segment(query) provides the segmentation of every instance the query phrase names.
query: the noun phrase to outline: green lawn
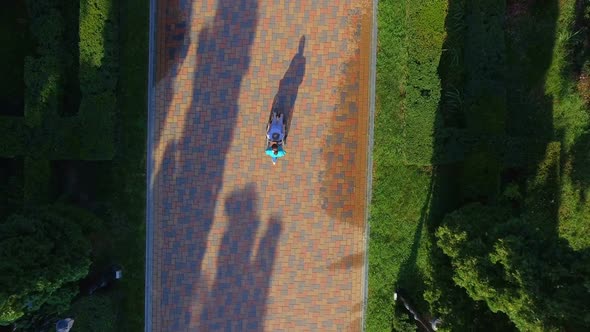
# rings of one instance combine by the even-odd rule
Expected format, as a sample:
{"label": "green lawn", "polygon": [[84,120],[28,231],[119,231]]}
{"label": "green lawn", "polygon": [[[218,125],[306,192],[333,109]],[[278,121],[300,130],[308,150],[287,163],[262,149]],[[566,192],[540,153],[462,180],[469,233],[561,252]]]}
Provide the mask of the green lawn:
{"label": "green lawn", "polygon": [[424,223],[428,210],[429,199],[428,194],[431,184],[432,168],[406,165],[404,161],[405,146],[404,131],[405,114],[411,106],[406,103],[406,97],[408,86],[408,23],[407,10],[412,1],[380,1],[378,11],[378,43],[375,130],[375,145],[373,153],[375,163],[374,167],[373,188],[370,223],[371,229],[369,248],[369,287],[367,315],[367,331],[381,331],[390,330],[393,321],[399,330],[404,326],[399,310],[394,321],[393,289],[400,284],[409,289],[423,289],[424,280],[423,276],[427,258],[427,247],[429,243]]}
{"label": "green lawn", "polygon": [[146,147],[147,115],[147,83],[149,6],[143,1],[137,0],[121,1],[120,33],[120,69],[118,99],[120,112],[116,154],[113,160],[114,166],[113,178],[114,216],[113,235],[117,237],[114,248],[126,270],[122,286],[124,294],[122,312],[119,317],[118,331],[142,331],[144,327],[145,235]]}
{"label": "green lawn", "polygon": [[[484,301],[474,301],[453,280],[454,272],[448,259],[436,245],[434,234],[446,214],[470,202],[495,205],[509,189],[523,196],[519,208],[524,215],[532,216],[551,241],[566,239],[574,250],[587,250],[590,246],[590,207],[587,192],[590,181],[590,133],[589,108],[583,97],[588,95],[588,85],[578,79],[590,73],[587,50],[589,10],[574,0],[508,5],[494,1],[404,1],[380,1],[378,10],[377,101],[375,132],[373,200],[371,206],[369,254],[369,287],[367,317],[367,331],[413,330],[415,326],[403,306],[394,304],[393,291],[397,286],[405,289],[412,304],[428,319],[430,314],[443,318],[455,331],[477,326],[487,326],[492,330],[513,330],[514,326],[505,314],[491,312]],[[560,155],[558,183],[544,175],[548,156],[555,156],[556,148]],[[546,213],[557,203],[557,215]]]}

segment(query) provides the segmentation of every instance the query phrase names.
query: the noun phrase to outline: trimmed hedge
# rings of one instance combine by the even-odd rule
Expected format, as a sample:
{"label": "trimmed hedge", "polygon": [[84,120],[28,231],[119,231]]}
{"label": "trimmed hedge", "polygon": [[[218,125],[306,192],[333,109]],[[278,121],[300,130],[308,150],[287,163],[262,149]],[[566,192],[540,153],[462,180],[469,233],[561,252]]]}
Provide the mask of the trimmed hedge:
{"label": "trimmed hedge", "polygon": [[[464,112],[465,124],[468,129],[483,138],[492,135],[497,137],[505,134],[506,105],[506,91],[504,87],[505,77],[505,46],[503,21],[506,10],[505,3],[492,0],[469,2],[467,10],[466,21],[468,28],[465,35],[464,61],[465,73],[465,103]],[[469,201],[484,198],[493,201],[499,192],[502,163],[497,147],[491,146],[481,141],[476,150],[468,156],[464,162],[464,171],[461,179],[462,183],[463,198]]]}
{"label": "trimmed hedge", "polygon": [[469,13],[466,17],[466,22],[469,27],[465,37],[465,74],[466,78],[465,85],[465,119],[467,128],[483,134],[504,134],[506,113],[506,91],[504,87],[505,73],[505,47],[503,22],[506,9],[505,3],[492,0],[469,2]]}
{"label": "trimmed hedge", "polygon": [[49,160],[45,159],[36,159],[27,157],[24,162],[25,168],[24,172],[25,176],[24,200],[26,204],[33,206],[39,204],[43,204],[48,203],[49,193],[50,188],[51,168]]}
{"label": "trimmed hedge", "polygon": [[0,135],[3,135],[0,139],[0,156],[5,157],[14,157],[23,155],[27,148],[27,131],[25,127],[23,119],[10,116],[0,116]]}
{"label": "trimmed hedge", "polygon": [[404,153],[406,163],[420,165],[429,165],[433,156],[435,140],[434,135],[441,123],[437,116],[438,105],[440,97],[441,85],[437,70],[442,51],[442,47],[445,36],[444,24],[447,7],[447,0],[435,0],[433,1],[420,1],[408,7],[408,13],[407,36],[409,36],[408,47],[408,75],[406,101],[404,107],[404,136],[405,140]]}
{"label": "trimmed hedge", "polygon": [[30,28],[37,43],[37,56],[25,58],[24,78],[25,82],[25,118],[1,124],[10,130],[4,131],[11,134],[9,139],[3,140],[0,153],[11,156],[18,155],[27,155],[25,166],[25,200],[32,202],[43,201],[47,199],[50,176],[47,166],[51,159],[111,160],[114,155],[114,116],[117,106],[116,95],[118,72],[118,22],[115,2],[111,0],[90,0],[81,2],[79,13],[79,55],[80,63],[78,70],[81,98],[78,116],[61,118],[58,111],[63,105],[66,66],[72,61],[71,45],[66,45],[64,32],[66,28],[63,14],[68,10],[68,4],[58,0],[26,0],[31,23]]}
{"label": "trimmed hedge", "polygon": [[41,126],[45,118],[50,117],[56,117],[59,104],[59,98],[61,87],[61,70],[58,58],[54,55],[47,55],[39,58],[25,57],[25,122],[28,127],[32,128],[36,128]]}
{"label": "trimmed hedge", "polygon": [[62,13],[64,4],[54,0],[35,1],[29,0],[27,4],[31,19],[31,30],[38,43],[38,58],[28,57],[25,63],[25,123],[33,130],[29,134],[33,149],[28,152],[37,158],[97,160],[110,160],[114,154],[114,114],[117,107],[116,94],[118,71],[118,24],[116,6],[112,0],[90,0],[81,2],[79,15],[79,56],[80,64],[78,69],[81,97],[78,115],[70,118],[60,118],[58,110],[63,107],[64,83],[65,64],[72,55],[68,53],[69,46],[64,44],[64,31],[65,25]]}
{"label": "trimmed hedge", "polygon": [[119,51],[118,48],[118,26],[117,21],[114,16],[117,12],[117,8],[112,0],[88,0],[81,3],[80,10],[79,37],[80,35],[79,50],[80,72],[80,83],[82,91],[88,94],[95,94],[107,91],[115,91],[117,80]]}
{"label": "trimmed hedge", "polygon": [[43,1],[27,0],[27,6],[31,20],[31,32],[36,40],[38,57],[26,57],[25,62],[24,74],[25,88],[25,122],[28,127],[32,128],[41,127],[44,118],[56,116],[59,105],[59,99],[63,82],[63,43],[64,21],[62,15],[57,9],[58,1],[47,0]]}
{"label": "trimmed hedge", "polygon": [[114,114],[117,107],[116,92],[119,67],[118,31],[117,2],[110,0],[88,0],[80,3],[79,46],[79,75],[81,96],[79,117],[81,132],[81,150],[77,152],[86,159],[112,159],[114,152]]}

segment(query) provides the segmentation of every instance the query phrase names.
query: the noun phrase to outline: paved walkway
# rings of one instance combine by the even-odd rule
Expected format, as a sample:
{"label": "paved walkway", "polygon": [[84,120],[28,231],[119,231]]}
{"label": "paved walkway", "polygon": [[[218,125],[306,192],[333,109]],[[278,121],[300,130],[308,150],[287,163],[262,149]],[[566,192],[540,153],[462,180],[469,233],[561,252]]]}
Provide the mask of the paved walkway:
{"label": "paved walkway", "polygon": [[[248,0],[158,0],[151,96],[152,100],[149,142],[148,249],[146,288],[146,329],[150,331],[357,331],[362,329],[365,295],[365,245],[369,160],[371,48],[373,1],[339,0],[264,1]],[[286,156],[274,166],[264,152],[266,122],[273,107],[281,108],[287,115],[289,136]]]}

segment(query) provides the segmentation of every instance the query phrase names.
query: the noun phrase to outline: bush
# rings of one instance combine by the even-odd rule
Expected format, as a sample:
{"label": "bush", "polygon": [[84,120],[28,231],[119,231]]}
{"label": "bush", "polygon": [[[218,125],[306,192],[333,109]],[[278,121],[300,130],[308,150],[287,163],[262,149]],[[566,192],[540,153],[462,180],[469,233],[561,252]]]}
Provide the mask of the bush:
{"label": "bush", "polygon": [[27,204],[46,203],[49,197],[49,191],[51,172],[49,160],[43,159],[36,159],[28,157],[25,160],[25,171],[24,169],[25,178],[24,199]]}
{"label": "bush", "polygon": [[25,60],[25,123],[32,128],[41,126],[45,118],[53,116],[57,116],[57,111],[60,92],[62,86],[61,77],[61,71],[59,61],[54,55],[49,55],[38,58],[27,57]]}
{"label": "bush", "polygon": [[80,36],[79,51],[79,58],[80,64],[79,73],[80,89],[82,97],[80,103],[80,129],[85,128],[79,132],[83,135],[80,154],[86,158],[90,155],[94,155],[94,159],[111,159],[114,154],[114,129],[113,116],[117,108],[116,91],[119,66],[118,61],[119,54],[118,43],[118,26],[116,2],[109,0],[89,0],[81,3],[79,32]]}
{"label": "bush", "polygon": [[31,21],[30,29],[37,42],[38,47],[37,52],[43,56],[47,55],[54,56],[62,51],[63,34],[65,29],[63,17],[58,9],[59,1],[55,0],[27,0],[27,7]]}
{"label": "bush", "polygon": [[0,156],[7,157],[22,156],[26,150],[27,146],[27,132],[23,120],[19,118],[8,116],[2,116],[0,119],[0,133],[5,133],[0,140]]}
{"label": "bush", "polygon": [[71,55],[64,46],[64,21],[62,13],[64,4],[57,0],[27,1],[28,8],[31,15],[31,29],[38,42],[38,58],[26,58],[25,69],[25,123],[35,131],[31,132],[29,144],[34,148],[28,152],[38,158],[52,158],[94,160],[105,160],[112,159],[114,152],[114,115],[117,105],[116,94],[118,71],[118,23],[115,2],[108,0],[94,0],[84,1],[80,3],[79,42],[79,80],[81,97],[78,116],[69,118],[59,118],[59,111],[64,93],[65,63],[70,62]]}
{"label": "bush", "polygon": [[[44,209],[40,209],[22,214],[14,214],[0,224],[0,278],[0,324],[10,324],[25,314],[37,311],[44,305],[48,304],[62,308],[67,307],[75,294],[68,285],[81,279],[87,275],[90,264],[90,244],[75,221],[61,217]],[[65,291],[60,290],[65,287]]]}
{"label": "bush", "polygon": [[48,0],[43,1],[27,0],[27,6],[31,20],[30,28],[38,46],[37,51],[39,58],[27,57],[25,61],[24,75],[25,87],[25,122],[30,127],[39,127],[45,117],[55,116],[59,106],[58,102],[61,94],[63,70],[63,42],[64,20],[57,8],[59,2]]}
{"label": "bush", "polygon": [[447,2],[442,0],[418,2],[408,7],[408,35],[411,39],[408,44],[408,57],[413,60],[408,61],[408,77],[404,118],[404,134],[405,139],[404,154],[407,163],[419,165],[430,165],[434,150],[434,135],[441,123],[437,117],[437,112],[440,95],[441,86],[437,71],[439,62],[442,52],[442,45],[445,37],[444,24]]}
{"label": "bush", "polygon": [[81,151],[79,151],[79,156],[87,160],[98,159],[104,160],[113,158],[114,152],[114,115],[117,105],[115,91],[106,91],[95,95],[87,96],[83,96],[80,105],[81,109],[80,115],[81,127],[84,128],[80,133],[82,138],[81,143]]}
{"label": "bush", "polygon": [[454,272],[453,279],[457,285],[462,286],[474,300],[484,301],[493,312],[504,312],[521,331],[545,331],[558,330],[569,321],[576,321],[586,325],[590,323],[589,318],[586,314],[589,309],[590,297],[588,292],[590,265],[587,255],[575,252],[561,239],[551,239],[538,228],[530,227],[539,221],[525,217],[512,217],[509,209],[501,207],[489,207],[476,204],[466,206],[446,217],[444,224],[437,232],[438,245],[451,260]]}

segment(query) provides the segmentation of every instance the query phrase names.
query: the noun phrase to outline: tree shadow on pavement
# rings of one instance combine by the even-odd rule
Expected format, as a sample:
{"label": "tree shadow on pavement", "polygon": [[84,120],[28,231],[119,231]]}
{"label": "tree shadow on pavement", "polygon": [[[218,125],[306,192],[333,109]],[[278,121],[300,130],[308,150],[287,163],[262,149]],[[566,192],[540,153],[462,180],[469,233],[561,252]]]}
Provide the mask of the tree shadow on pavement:
{"label": "tree shadow on pavement", "polygon": [[229,223],[222,239],[220,248],[217,258],[217,271],[214,284],[210,292],[200,317],[200,330],[253,331],[263,331],[263,326],[269,289],[278,243],[282,229],[281,221],[275,217],[271,218],[268,227],[255,250],[256,235],[261,224],[256,208],[258,199],[255,184],[249,184],[242,190],[235,191],[226,201],[225,206],[226,213],[229,218]]}
{"label": "tree shadow on pavement", "polygon": [[[157,101],[154,147],[165,144],[162,156],[152,162],[156,166],[153,182],[148,188],[153,194],[154,217],[153,234],[153,275],[154,280],[148,305],[152,310],[153,328],[171,331],[186,331],[200,317],[192,312],[191,307],[195,302],[206,303],[199,297],[203,291],[199,286],[205,284],[207,273],[200,268],[209,245],[208,238],[214,223],[215,209],[222,185],[225,160],[230,144],[218,144],[231,141],[239,109],[238,101],[243,78],[249,68],[251,47],[256,33],[258,9],[258,2],[254,0],[218,0],[215,15],[198,34],[196,54],[190,49],[186,50],[190,34],[185,32],[186,25],[197,20],[193,15],[195,2],[179,1],[175,9],[190,13],[188,20],[183,13],[180,21],[168,26],[159,26],[173,42],[175,37],[168,35],[176,33],[178,39],[184,39],[183,43],[157,45],[159,51],[164,52],[158,56],[158,65],[165,64],[159,87],[165,90],[166,96]],[[195,75],[180,84],[174,80],[178,74],[183,75],[178,65],[184,62],[183,67],[193,66]],[[173,65],[163,63],[171,53]],[[173,32],[180,25],[182,32]],[[163,136],[172,135],[172,139]]]}
{"label": "tree shadow on pavement", "polygon": [[291,61],[290,65],[280,82],[277,94],[275,95],[271,109],[271,116],[273,112],[275,112],[284,114],[285,118],[287,137],[289,134],[294,111],[294,107],[297,97],[299,87],[303,80],[305,74],[306,60],[304,56],[305,36],[301,36],[299,43],[298,50]]}

